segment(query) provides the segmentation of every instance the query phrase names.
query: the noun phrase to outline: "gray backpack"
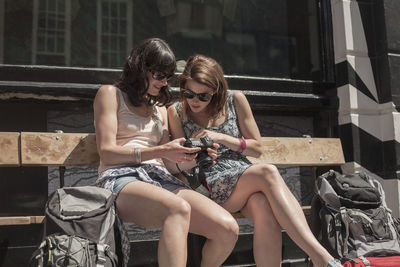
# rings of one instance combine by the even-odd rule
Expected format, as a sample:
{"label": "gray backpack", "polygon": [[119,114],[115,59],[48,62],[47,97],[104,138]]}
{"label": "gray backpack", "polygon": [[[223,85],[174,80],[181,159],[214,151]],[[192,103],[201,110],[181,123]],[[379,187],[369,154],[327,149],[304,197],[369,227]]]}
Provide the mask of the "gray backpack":
{"label": "gray backpack", "polygon": [[392,217],[391,210],[387,208],[385,200],[385,194],[381,185],[377,180],[373,179],[364,173],[357,173],[349,175],[344,175],[332,170],[318,177],[316,184],[317,193],[313,201],[312,206],[311,227],[315,235],[326,249],[336,258],[341,259],[342,262],[362,256],[377,256],[400,255],[400,243],[397,220]]}
{"label": "gray backpack", "polygon": [[116,216],[114,206],[114,202],[116,197],[111,191],[92,186],[84,186],[80,187],[67,187],[56,190],[50,197],[46,205],[44,227],[44,238],[38,249],[34,253],[31,260],[31,266],[35,265],[40,267],[44,266],[105,267],[114,267],[118,266],[118,260],[117,253],[119,245],[119,233],[115,224]]}

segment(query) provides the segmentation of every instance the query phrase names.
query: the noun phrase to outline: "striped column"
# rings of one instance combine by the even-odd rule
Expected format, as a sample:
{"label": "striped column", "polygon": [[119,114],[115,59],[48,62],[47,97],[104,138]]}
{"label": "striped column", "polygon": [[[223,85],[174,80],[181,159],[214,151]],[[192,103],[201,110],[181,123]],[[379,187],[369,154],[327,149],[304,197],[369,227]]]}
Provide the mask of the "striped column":
{"label": "striped column", "polygon": [[340,102],[338,114],[339,132],[344,150],[347,163],[343,167],[344,172],[366,171],[379,178],[385,189],[387,202],[395,215],[399,215],[399,185],[400,129],[400,116],[392,99],[391,75],[400,75],[391,72],[388,59],[386,30],[384,6],[383,0],[331,0],[333,27],[334,49],[336,69],[337,93]]}

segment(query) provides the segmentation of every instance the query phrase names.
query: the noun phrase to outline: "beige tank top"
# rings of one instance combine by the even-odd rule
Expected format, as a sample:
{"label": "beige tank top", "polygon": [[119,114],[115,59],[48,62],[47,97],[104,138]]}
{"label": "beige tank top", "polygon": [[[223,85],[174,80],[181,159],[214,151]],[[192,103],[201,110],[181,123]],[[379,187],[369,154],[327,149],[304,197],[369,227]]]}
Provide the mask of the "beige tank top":
{"label": "beige tank top", "polygon": [[[126,147],[148,148],[149,147],[158,146],[163,134],[162,123],[162,118],[159,106],[154,106],[152,114],[146,117],[140,116],[129,110],[129,109],[125,101],[128,97],[125,93],[118,89],[117,89],[119,100],[119,105],[117,115],[118,124],[116,140],[117,144]],[[144,164],[152,164],[164,166],[162,159],[157,158],[141,162]],[[105,170],[111,168],[120,166],[122,165],[105,165],[100,161],[98,172],[100,174]]]}

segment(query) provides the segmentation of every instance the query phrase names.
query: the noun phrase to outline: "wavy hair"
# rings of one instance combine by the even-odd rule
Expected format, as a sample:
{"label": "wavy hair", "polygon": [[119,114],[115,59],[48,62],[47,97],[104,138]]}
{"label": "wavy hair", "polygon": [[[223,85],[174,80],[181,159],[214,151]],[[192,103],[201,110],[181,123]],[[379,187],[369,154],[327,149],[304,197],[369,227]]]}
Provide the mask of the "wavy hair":
{"label": "wavy hair", "polygon": [[149,85],[149,81],[146,75],[147,71],[159,71],[164,73],[168,76],[172,76],[174,74],[176,67],[176,61],[175,56],[168,44],[165,41],[158,38],[151,38],[143,40],[140,44],[133,48],[125,63],[121,75],[114,85],[126,93],[131,103],[135,106],[139,106],[143,103],[150,105],[156,104],[160,106],[165,105],[171,101],[172,95],[168,84],[160,89],[160,93],[156,96],[151,96],[147,94],[147,92]]}
{"label": "wavy hair", "polygon": [[209,57],[202,55],[198,54],[192,56],[188,58],[187,63],[183,72],[179,77],[180,93],[180,100],[184,105],[186,112],[188,112],[188,106],[184,100],[183,93],[185,86],[187,80],[191,79],[212,89],[214,94],[209,104],[207,109],[208,113],[211,117],[217,117],[222,111],[226,103],[227,99],[228,84],[224,76],[223,68],[213,59]]}

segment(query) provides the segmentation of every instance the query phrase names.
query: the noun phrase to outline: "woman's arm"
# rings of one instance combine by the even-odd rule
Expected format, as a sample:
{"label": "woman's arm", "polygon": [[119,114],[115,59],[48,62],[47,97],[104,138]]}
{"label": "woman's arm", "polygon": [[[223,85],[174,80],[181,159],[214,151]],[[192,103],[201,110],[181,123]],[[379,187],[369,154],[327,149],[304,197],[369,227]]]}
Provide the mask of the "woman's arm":
{"label": "woman's arm", "polygon": [[[110,85],[105,85],[100,88],[97,93],[94,102],[94,114],[96,134],[96,141],[99,154],[103,164],[108,165],[121,165],[133,163],[135,161],[134,156],[132,153],[132,148],[117,145],[116,140],[118,123],[117,118],[118,104],[119,102],[117,88]],[[185,140],[182,139],[149,148],[141,148],[141,160],[144,161],[156,158],[167,158],[174,162],[184,161],[185,153],[193,153],[199,150],[196,148],[186,148],[181,145]]]}
{"label": "woman's arm", "polygon": [[[236,91],[234,94],[234,102],[236,110],[236,114],[238,118],[239,126],[240,130],[242,134],[246,144],[246,148],[242,152],[242,154],[247,156],[258,157],[262,154],[261,143],[261,136],[249,104],[245,96],[242,92]],[[237,138],[230,135],[203,129],[195,133],[193,136],[197,138],[206,135],[210,137],[214,142],[225,145],[234,151],[238,151],[241,146],[241,141]]]}
{"label": "woman's arm", "polygon": [[[168,159],[164,158],[164,163],[166,167],[171,173],[175,174],[180,172],[176,166],[177,162],[179,164],[179,168],[182,170],[187,170],[192,168],[197,165],[194,159],[197,155],[198,154],[186,154],[183,159],[184,160],[179,160],[174,162]],[[181,136],[177,138],[173,138],[172,132],[171,135],[173,141],[170,142],[170,133],[168,127],[169,124],[171,124],[169,119],[170,115],[170,110],[173,105],[168,109],[168,116],[165,108],[161,108],[161,112],[163,120],[163,136],[161,141],[160,144],[164,144],[177,142],[178,143],[182,146],[185,141],[184,135]],[[196,148],[196,152],[200,150],[200,148]]]}
{"label": "woman's arm", "polygon": [[[169,131],[172,139],[176,139],[177,138],[179,139],[185,137],[185,136],[181,122],[181,121],[177,112],[174,105],[171,105],[168,109],[168,117]],[[192,168],[197,165],[195,161],[196,160],[192,160],[187,162],[179,163],[179,168],[182,170],[187,170]],[[207,149],[208,155],[215,159],[217,158],[217,150],[219,146],[218,144],[214,143],[214,147],[213,149],[209,148]],[[178,172],[179,170],[175,171]]]}
{"label": "woman's arm", "polygon": [[117,117],[118,105],[119,101],[117,92],[117,88],[111,85],[103,85],[98,91],[95,97],[93,106],[94,108],[94,116],[96,135],[96,141],[98,153],[103,164],[108,165],[113,165],[126,164],[134,162],[131,149],[116,145],[117,126],[118,127]]}

